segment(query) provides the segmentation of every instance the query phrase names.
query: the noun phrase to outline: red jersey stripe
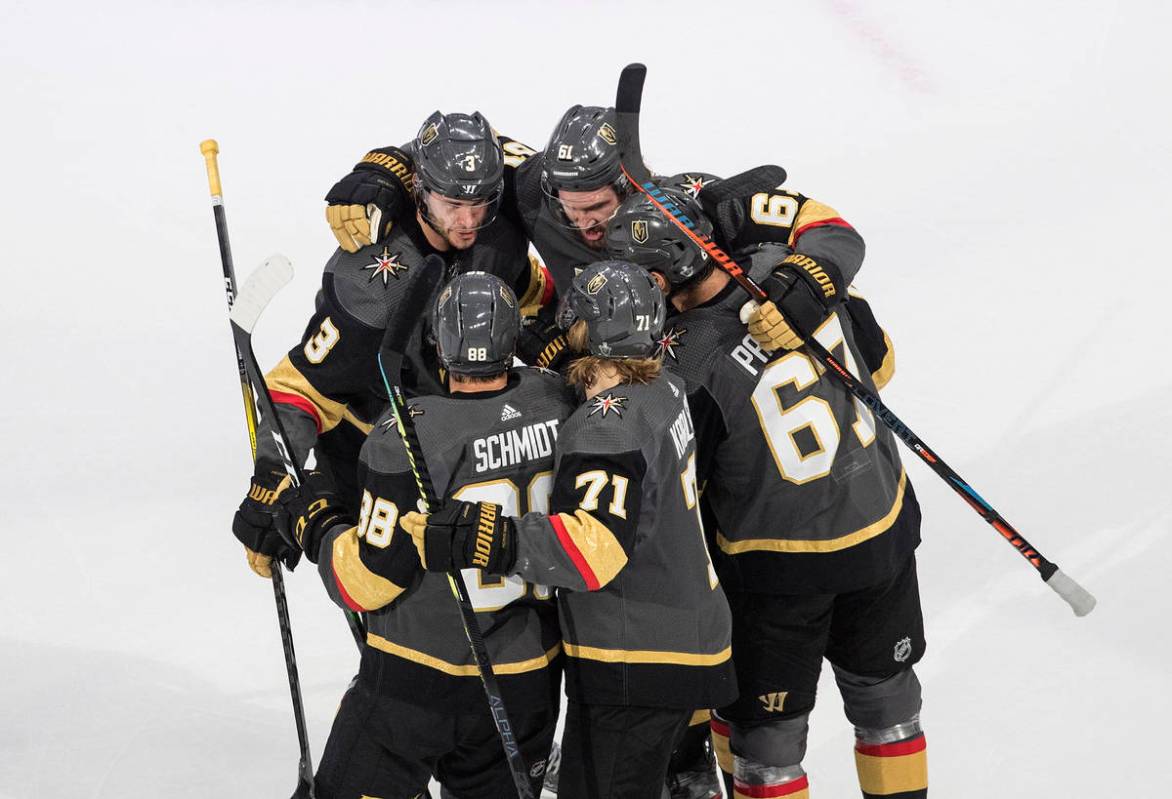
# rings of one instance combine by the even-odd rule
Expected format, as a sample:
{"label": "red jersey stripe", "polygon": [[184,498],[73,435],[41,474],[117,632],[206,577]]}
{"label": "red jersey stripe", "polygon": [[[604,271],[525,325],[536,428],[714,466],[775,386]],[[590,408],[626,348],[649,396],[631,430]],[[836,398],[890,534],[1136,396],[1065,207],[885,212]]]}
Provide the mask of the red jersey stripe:
{"label": "red jersey stripe", "polygon": [[588,563],[572,539],[560,517],[556,514],[549,517],[550,521],[561,544],[587,585],[588,590],[594,591],[600,587],[599,581]]}
{"label": "red jersey stripe", "polygon": [[854,229],[848,222],[840,217],[834,217],[829,219],[825,219],[809,223],[798,228],[794,233],[794,241],[796,241],[802,234],[808,230],[823,226],[834,226],[843,227],[849,229]]}
{"label": "red jersey stripe", "polygon": [[274,390],[270,390],[270,396],[274,403],[291,405],[307,413],[313,418],[318,433],[321,434],[323,426],[321,418],[317,408],[307,399],[299,395],[282,392]]}

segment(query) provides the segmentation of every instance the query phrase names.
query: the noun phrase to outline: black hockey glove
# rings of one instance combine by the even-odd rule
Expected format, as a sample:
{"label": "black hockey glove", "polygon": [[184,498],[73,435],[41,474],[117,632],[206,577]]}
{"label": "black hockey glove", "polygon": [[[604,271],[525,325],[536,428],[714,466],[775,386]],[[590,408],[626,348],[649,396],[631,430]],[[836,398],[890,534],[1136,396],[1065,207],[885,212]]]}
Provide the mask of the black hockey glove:
{"label": "black hockey glove", "polygon": [[528,320],[518,335],[516,346],[516,354],[525,364],[555,371],[560,369],[570,354],[565,333],[554,320],[538,317]]}
{"label": "black hockey glove", "polygon": [[355,166],[353,171],[333,186],[325,198],[329,204],[326,210],[327,220],[340,246],[348,252],[355,252],[362,247],[378,242],[390,233],[394,222],[401,214],[413,212],[410,188],[413,173],[411,159],[397,147],[387,147],[371,151]]}
{"label": "black hockey glove", "polygon": [[296,564],[301,554],[282,539],[276,523],[276,500],[290,484],[285,472],[259,467],[252,479],[248,492],[235,514],[232,523],[232,530],[235,536],[246,548],[250,568],[259,575],[267,578],[271,577],[271,562],[274,557],[281,558],[291,570]]}
{"label": "black hockey glove", "polygon": [[280,494],[277,523],[285,538],[303,552],[312,563],[317,563],[320,545],[323,538],[330,529],[339,524],[350,526],[356,523],[341,506],[332,482],[322,472],[314,470],[305,474],[305,482],[298,488],[290,488]]}
{"label": "black hockey glove", "polygon": [[820,262],[807,255],[794,253],[786,257],[774,272],[763,280],[761,286],[768,296],[768,301],[756,307],[748,306],[744,318],[748,324],[750,333],[759,346],[768,351],[791,350],[802,345],[802,336],[812,334],[846,293],[839,270],[827,261]]}
{"label": "black hockey glove", "polygon": [[476,503],[448,500],[440,508],[430,515],[412,512],[403,515],[400,524],[412,537],[424,568],[429,571],[449,572],[460,568],[479,568],[492,574],[507,574],[516,562],[516,528],[513,520],[503,515],[501,506],[490,503]]}

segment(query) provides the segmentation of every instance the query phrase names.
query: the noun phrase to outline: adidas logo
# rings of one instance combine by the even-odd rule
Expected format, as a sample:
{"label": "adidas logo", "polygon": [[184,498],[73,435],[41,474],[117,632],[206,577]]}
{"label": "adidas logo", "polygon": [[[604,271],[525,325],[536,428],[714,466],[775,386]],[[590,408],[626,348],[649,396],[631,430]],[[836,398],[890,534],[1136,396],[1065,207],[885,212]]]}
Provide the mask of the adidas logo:
{"label": "adidas logo", "polygon": [[500,419],[502,422],[520,418],[522,414],[517,410],[508,404],[506,403],[503,407]]}

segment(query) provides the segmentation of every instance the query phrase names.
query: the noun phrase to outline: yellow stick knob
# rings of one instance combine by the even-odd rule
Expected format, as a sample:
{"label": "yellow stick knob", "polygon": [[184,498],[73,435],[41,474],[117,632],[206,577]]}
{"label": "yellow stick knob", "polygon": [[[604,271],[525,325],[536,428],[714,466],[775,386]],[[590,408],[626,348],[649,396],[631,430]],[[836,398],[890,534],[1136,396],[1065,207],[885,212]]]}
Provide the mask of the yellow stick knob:
{"label": "yellow stick knob", "polygon": [[222,192],[217,158],[219,150],[217,141],[213,139],[207,139],[200,143],[200,150],[205,158],[209,184],[210,192],[213,198],[222,197]]}

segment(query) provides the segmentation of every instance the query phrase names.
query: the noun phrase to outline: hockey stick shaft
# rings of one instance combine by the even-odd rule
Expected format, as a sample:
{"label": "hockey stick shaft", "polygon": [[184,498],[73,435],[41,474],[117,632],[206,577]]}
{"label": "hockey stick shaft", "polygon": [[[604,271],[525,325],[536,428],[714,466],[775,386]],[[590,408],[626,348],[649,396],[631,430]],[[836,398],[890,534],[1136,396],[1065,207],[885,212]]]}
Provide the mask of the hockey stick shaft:
{"label": "hockey stick shaft", "polygon": [[[498,681],[462,573],[457,570],[447,574],[448,581],[459,608],[463,627],[475,660],[495,726],[506,757],[519,799],[533,799],[534,795],[530,782],[529,772],[509,719]],[[411,328],[406,319],[418,318],[412,313],[401,315],[387,335],[391,355],[385,363],[381,352],[378,359],[380,371],[398,431],[403,441],[411,470],[428,513],[434,510],[441,504],[423,456],[416,428],[400,384],[401,367]],[[435,276],[442,274],[442,265],[429,262],[426,266],[431,274],[419,278],[402,306],[410,311],[424,306],[432,292]],[[393,384],[389,378],[392,373],[396,379]]]}
{"label": "hockey stick shaft", "polygon": [[[863,384],[819,342],[802,331],[797,331],[804,337],[806,347],[847,389],[852,395],[865,405],[910,449],[955,491],[1035,568],[1043,580],[1070,605],[1077,616],[1084,616],[1092,610],[1096,602],[1093,596],[1046,558],[886,406],[876,393]],[[616,100],[616,116],[619,128],[623,172],[635,188],[703,250],[758,303],[769,300],[766,293],[731,257],[710,238],[699,231],[695,223],[653,181],[642,160],[637,131],[645,67],[636,64],[627,67],[621,75]]]}
{"label": "hockey stick shaft", "polygon": [[[272,584],[299,745],[298,785],[293,797],[314,797],[313,771],[298,670],[293,642],[282,568],[278,559],[273,559],[271,565]],[[218,143],[212,139],[201,142],[200,149],[205,158],[222,267],[228,310],[231,315],[237,294],[234,267],[230,248],[218,166]],[[236,355],[252,458],[255,462],[257,451],[257,421],[252,388],[247,372],[244,355],[240,347],[235,345]]]}

